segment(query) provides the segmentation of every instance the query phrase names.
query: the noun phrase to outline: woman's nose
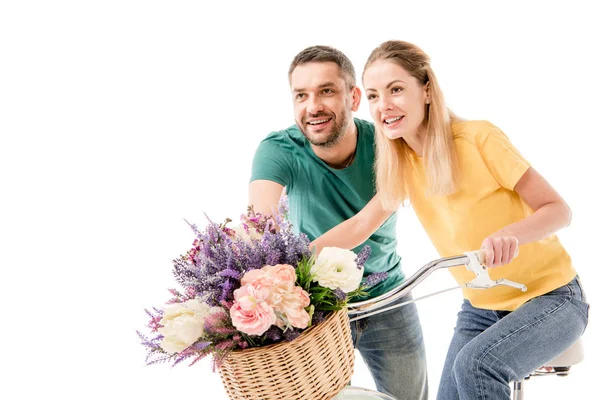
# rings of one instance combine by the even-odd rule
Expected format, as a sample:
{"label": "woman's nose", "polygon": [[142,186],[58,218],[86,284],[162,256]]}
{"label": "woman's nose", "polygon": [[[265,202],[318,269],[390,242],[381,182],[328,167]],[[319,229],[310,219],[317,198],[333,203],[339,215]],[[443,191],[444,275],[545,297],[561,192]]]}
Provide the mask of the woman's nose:
{"label": "woman's nose", "polygon": [[391,103],[387,97],[380,97],[378,108],[379,111],[382,112],[392,109],[393,107],[392,103]]}

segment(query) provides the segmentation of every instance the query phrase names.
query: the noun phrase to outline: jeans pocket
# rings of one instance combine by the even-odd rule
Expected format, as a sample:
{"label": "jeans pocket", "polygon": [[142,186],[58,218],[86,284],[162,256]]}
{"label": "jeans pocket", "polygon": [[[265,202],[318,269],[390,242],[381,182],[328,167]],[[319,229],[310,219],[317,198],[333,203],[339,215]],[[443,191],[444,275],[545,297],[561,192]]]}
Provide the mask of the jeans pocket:
{"label": "jeans pocket", "polygon": [[589,319],[589,304],[587,300],[583,286],[580,279],[578,274],[574,279],[569,285],[571,285],[576,295],[574,297],[572,301],[576,307],[580,310],[582,314],[585,317],[584,332],[587,327]]}
{"label": "jeans pocket", "polygon": [[575,297],[579,298],[580,289],[576,285],[575,280],[572,281],[549,292],[543,296],[558,296],[564,298],[568,301]]}
{"label": "jeans pocket", "polygon": [[582,301],[587,302],[587,298],[580,278],[578,274],[575,278],[575,281],[577,285],[578,285],[581,292],[582,297]]}
{"label": "jeans pocket", "polygon": [[585,304],[586,308],[586,320],[584,328],[584,333],[586,329],[589,321],[589,303],[586,302]]}

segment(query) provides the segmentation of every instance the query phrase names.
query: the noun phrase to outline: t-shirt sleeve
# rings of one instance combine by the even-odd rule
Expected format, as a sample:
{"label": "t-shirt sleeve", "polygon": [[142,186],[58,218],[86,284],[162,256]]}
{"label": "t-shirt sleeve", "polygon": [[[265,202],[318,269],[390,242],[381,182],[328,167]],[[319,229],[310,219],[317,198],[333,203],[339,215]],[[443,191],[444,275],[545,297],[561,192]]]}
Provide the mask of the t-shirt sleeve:
{"label": "t-shirt sleeve", "polygon": [[257,180],[266,180],[273,181],[287,187],[291,184],[291,174],[290,154],[283,148],[286,146],[281,146],[275,138],[269,137],[261,142],[255,152],[252,164],[252,168],[250,182]]}
{"label": "t-shirt sleeve", "polygon": [[512,190],[530,166],[530,164],[513,145],[505,134],[498,128],[490,124],[492,128],[487,131],[484,136],[480,148],[481,155],[489,170],[499,184],[507,189]]}

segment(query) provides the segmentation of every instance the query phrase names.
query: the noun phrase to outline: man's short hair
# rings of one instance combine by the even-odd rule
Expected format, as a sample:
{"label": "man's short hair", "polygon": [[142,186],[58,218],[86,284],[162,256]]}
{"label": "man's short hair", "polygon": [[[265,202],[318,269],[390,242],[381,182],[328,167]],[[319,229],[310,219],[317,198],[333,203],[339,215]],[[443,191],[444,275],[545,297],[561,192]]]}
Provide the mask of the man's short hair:
{"label": "man's short hair", "polygon": [[289,68],[288,77],[290,79],[293,72],[297,66],[312,62],[334,62],[340,69],[343,78],[350,88],[356,86],[356,80],[354,67],[346,55],[337,49],[328,46],[319,45],[306,48],[296,55]]}

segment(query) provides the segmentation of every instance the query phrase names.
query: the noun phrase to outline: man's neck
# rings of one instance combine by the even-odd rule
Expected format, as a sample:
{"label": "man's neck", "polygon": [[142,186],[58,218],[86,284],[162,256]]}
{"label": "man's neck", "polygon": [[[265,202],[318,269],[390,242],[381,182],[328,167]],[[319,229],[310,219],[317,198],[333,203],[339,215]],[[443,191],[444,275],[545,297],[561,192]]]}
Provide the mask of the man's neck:
{"label": "man's neck", "polygon": [[351,122],[346,131],[339,142],[334,145],[335,146],[329,147],[317,146],[311,145],[315,154],[331,167],[337,169],[342,169],[348,167],[353,162],[357,146],[357,136],[358,138],[357,128],[353,120]]}

